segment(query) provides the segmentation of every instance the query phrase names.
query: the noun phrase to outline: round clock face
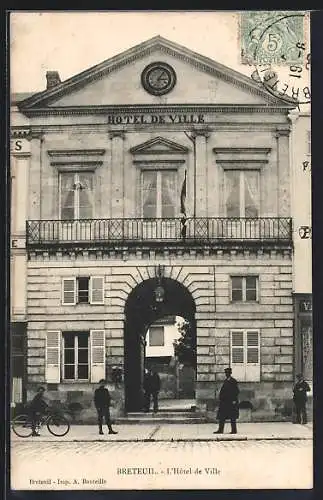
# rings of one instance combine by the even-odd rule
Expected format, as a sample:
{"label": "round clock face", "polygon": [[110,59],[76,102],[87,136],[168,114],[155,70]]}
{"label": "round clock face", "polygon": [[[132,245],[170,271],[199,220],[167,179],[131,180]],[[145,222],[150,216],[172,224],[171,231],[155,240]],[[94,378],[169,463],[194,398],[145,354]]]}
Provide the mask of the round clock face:
{"label": "round clock face", "polygon": [[160,62],[156,62],[147,66],[143,71],[141,77],[142,84],[146,91],[154,95],[162,95],[167,93],[172,90],[176,83],[176,76],[175,72],[171,66],[165,63]]}

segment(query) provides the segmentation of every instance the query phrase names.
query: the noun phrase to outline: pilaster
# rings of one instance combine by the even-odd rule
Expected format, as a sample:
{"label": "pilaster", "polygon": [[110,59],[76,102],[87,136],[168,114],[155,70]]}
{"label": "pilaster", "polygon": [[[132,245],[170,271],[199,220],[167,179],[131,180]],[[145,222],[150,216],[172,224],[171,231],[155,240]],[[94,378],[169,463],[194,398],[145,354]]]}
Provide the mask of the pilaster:
{"label": "pilaster", "polygon": [[122,218],[124,215],[124,195],[125,191],[124,186],[124,147],[123,143],[125,136],[123,131],[116,130],[108,133],[111,141],[111,218]]}
{"label": "pilaster", "polygon": [[280,128],[276,129],[277,151],[278,177],[278,217],[286,217],[290,216],[291,195],[290,180],[290,169],[289,146],[289,138],[290,130],[290,127]]}
{"label": "pilaster", "polygon": [[41,175],[42,144],[43,140],[42,134],[31,132],[31,159],[30,163],[29,184],[29,202],[28,215],[31,220],[37,220],[41,219],[40,215],[41,211]]}
{"label": "pilaster", "polygon": [[195,192],[196,214],[197,217],[206,217],[207,215],[208,184],[207,179],[208,179],[207,172],[207,140],[209,136],[209,132],[204,129],[199,130],[193,130],[193,137],[195,137],[195,178],[196,188]]}

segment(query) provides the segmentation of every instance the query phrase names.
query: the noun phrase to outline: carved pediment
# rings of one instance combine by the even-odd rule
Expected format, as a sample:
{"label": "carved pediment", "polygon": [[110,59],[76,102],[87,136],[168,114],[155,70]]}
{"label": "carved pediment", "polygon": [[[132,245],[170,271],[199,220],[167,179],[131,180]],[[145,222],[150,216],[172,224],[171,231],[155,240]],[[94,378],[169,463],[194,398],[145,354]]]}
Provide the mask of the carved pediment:
{"label": "carved pediment", "polygon": [[133,155],[148,155],[175,154],[180,155],[188,153],[188,148],[181,145],[170,140],[166,139],[162,137],[156,137],[138,145],[131,148],[130,151]]}
{"label": "carved pediment", "polygon": [[191,105],[218,106],[255,106],[268,111],[271,107],[285,110],[292,107],[270,94],[263,86],[244,75],[167,39],[157,36],[125,51],[46,90],[33,95],[19,103],[19,109],[28,116],[67,113],[107,113],[111,108],[122,106],[131,112],[130,106],[161,106],[160,97],[146,91],[141,82],[141,76],[145,67],[155,61],[160,61],[172,67],[177,76],[176,85],[164,98],[163,104],[174,107]]}

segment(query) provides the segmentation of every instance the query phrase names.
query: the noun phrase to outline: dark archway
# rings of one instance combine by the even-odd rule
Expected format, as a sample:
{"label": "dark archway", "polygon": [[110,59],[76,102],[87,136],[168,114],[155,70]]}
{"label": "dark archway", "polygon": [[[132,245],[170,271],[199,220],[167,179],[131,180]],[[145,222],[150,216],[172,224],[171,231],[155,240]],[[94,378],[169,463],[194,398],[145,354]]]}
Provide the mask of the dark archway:
{"label": "dark archway", "polygon": [[143,348],[146,333],[149,326],[157,320],[169,315],[175,315],[185,317],[190,323],[193,335],[196,342],[195,303],[190,293],[181,283],[169,278],[163,278],[162,283],[165,292],[163,304],[156,304],[154,291],[158,285],[158,280],[153,278],[140,283],[129,295],[125,307],[124,351],[125,395],[125,403],[126,411],[140,411],[142,407]]}

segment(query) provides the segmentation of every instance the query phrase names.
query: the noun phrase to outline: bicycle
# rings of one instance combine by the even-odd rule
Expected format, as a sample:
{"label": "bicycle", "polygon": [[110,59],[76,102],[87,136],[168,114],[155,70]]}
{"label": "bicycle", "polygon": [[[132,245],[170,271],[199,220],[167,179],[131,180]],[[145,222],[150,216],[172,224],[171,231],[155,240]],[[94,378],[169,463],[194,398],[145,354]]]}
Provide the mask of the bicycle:
{"label": "bicycle", "polygon": [[[68,433],[70,428],[70,424],[66,417],[56,412],[50,411],[47,414],[41,415],[36,427],[36,432],[38,432],[43,425],[46,425],[49,432],[53,435],[57,437],[63,437]],[[11,427],[14,433],[18,436],[24,438],[30,437],[32,434],[32,420],[29,414],[22,414],[16,416],[12,421]]]}

